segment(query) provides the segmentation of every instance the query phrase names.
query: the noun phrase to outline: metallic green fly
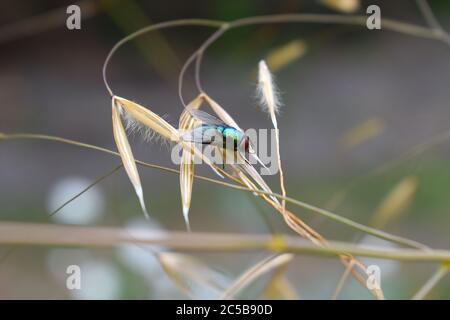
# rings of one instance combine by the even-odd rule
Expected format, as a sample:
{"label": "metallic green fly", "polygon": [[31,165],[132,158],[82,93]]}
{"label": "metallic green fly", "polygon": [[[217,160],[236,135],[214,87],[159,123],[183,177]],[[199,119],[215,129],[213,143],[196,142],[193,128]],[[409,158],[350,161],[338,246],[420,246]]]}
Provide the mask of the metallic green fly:
{"label": "metallic green fly", "polygon": [[202,124],[185,133],[182,137],[185,141],[215,146],[223,150],[223,168],[226,161],[226,151],[238,152],[245,162],[249,163],[248,156],[251,154],[264,166],[256,156],[254,150],[251,145],[250,138],[242,131],[226,124],[219,119],[203,111],[195,109],[188,109],[188,112]]}

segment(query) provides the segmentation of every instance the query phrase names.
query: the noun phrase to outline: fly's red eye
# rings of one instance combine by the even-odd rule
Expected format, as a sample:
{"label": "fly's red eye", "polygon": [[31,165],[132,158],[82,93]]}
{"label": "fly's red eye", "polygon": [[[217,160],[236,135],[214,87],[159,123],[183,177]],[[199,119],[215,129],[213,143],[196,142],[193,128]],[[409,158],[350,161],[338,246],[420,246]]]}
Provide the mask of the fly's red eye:
{"label": "fly's red eye", "polygon": [[250,142],[248,137],[246,137],[244,141],[244,147],[245,151],[248,151],[250,146]]}

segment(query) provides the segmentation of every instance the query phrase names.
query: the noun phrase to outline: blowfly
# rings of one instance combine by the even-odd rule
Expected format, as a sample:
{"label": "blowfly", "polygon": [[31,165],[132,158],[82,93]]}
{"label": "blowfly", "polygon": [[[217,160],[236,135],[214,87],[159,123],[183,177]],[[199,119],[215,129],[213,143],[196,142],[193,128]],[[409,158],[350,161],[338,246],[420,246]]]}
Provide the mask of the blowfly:
{"label": "blowfly", "polygon": [[223,150],[223,163],[222,165],[224,168],[226,156],[226,152],[230,151],[234,153],[238,152],[245,161],[249,163],[248,159],[245,155],[253,154],[258,159],[255,155],[248,136],[239,129],[229,126],[219,119],[203,111],[195,109],[188,109],[188,112],[196,119],[202,123],[198,126],[182,135],[184,141],[203,144],[204,145],[213,145]]}

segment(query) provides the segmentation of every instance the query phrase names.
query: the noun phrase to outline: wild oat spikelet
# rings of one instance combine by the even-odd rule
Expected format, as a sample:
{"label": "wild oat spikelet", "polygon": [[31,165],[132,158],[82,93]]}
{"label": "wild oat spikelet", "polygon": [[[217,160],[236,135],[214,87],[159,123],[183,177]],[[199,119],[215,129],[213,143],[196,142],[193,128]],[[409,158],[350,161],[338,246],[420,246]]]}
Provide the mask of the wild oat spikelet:
{"label": "wild oat spikelet", "polygon": [[[189,219],[189,211],[191,202],[193,185],[194,167],[194,159],[195,155],[194,150],[195,146],[191,144],[191,149],[187,148],[183,148],[180,166],[180,190],[181,194],[183,215],[187,230],[191,231]],[[181,114],[179,122],[179,131],[183,133],[192,129],[198,124],[196,119],[192,117],[188,110],[199,108],[203,102],[203,98],[199,96],[192,101]]]}
{"label": "wild oat spikelet", "polygon": [[[264,60],[259,61],[259,78],[258,91],[260,98],[261,105],[270,115],[273,125],[275,129],[276,141],[276,149],[278,161],[278,166],[280,177],[280,185],[284,198],[286,195],[286,191],[284,183],[284,176],[282,167],[281,163],[280,144],[279,132],[278,127],[276,115],[279,111],[281,105],[275,85],[271,74]],[[283,210],[285,210],[286,201],[283,198],[282,203]]]}
{"label": "wild oat spikelet", "polygon": [[274,83],[272,76],[264,60],[259,61],[258,89],[257,91],[259,96],[261,105],[270,116],[275,129],[278,129],[276,115],[279,111],[280,107],[280,102],[275,84]]}
{"label": "wild oat spikelet", "polygon": [[145,204],[142,187],[139,175],[131,148],[129,143],[127,137],[125,130],[122,123],[120,112],[120,107],[113,98],[112,103],[112,118],[114,138],[126,172],[134,188],[145,216],[149,219],[149,216]]}
{"label": "wild oat spikelet", "polygon": [[[121,117],[128,119],[128,123],[139,123],[139,126],[145,126],[163,138],[173,141],[178,142],[179,138],[178,130],[176,129],[161,117],[144,107],[136,103],[121,97],[113,96],[112,101],[112,116],[114,136],[118,150],[122,159],[123,165],[139,199],[142,209],[146,217],[148,216],[144,200],[143,191],[140,179],[133,154],[129,143],[125,129],[123,126]],[[136,124],[132,124],[135,128]]]}
{"label": "wild oat spikelet", "polygon": [[165,139],[177,142],[179,141],[179,137],[178,130],[176,129],[160,116],[146,108],[134,102],[118,96],[114,96],[113,99],[115,101],[121,106],[128,117],[130,117],[144,126],[148,128]]}

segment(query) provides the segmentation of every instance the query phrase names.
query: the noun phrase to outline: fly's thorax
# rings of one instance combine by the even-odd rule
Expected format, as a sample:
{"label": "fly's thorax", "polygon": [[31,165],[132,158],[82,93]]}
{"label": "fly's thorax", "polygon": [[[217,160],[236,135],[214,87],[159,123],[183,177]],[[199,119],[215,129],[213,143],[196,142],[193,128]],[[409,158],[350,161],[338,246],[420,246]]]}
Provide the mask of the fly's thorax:
{"label": "fly's thorax", "polygon": [[244,135],[241,131],[236,129],[232,127],[224,127],[222,131],[223,141],[223,148],[224,148],[236,151],[238,147],[239,144],[244,136]]}
{"label": "fly's thorax", "polygon": [[216,130],[222,134],[223,134],[224,130],[228,127],[222,126],[218,125],[220,126],[216,126]]}
{"label": "fly's thorax", "polygon": [[243,133],[240,131],[232,127],[225,127],[222,132],[223,136],[227,138],[229,138],[238,141],[243,137]]}

